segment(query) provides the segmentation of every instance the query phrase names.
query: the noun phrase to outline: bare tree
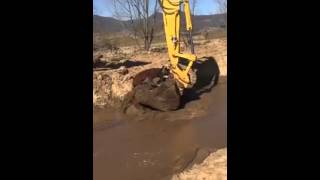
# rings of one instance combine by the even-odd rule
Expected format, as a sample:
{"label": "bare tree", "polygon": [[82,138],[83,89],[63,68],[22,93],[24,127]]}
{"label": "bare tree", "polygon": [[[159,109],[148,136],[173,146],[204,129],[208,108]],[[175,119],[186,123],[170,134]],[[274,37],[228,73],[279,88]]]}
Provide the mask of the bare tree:
{"label": "bare tree", "polygon": [[219,13],[227,13],[227,0],[214,0],[217,4],[218,5],[218,9]]}
{"label": "bare tree", "polygon": [[[114,11],[113,13],[115,17],[119,19],[124,20],[124,24],[125,28],[132,34],[138,44],[138,38],[142,38],[144,41],[144,49],[148,51],[153,40],[154,32],[154,27],[156,23],[156,16],[158,8],[158,0],[154,1],[154,5],[152,8],[149,0],[113,0]],[[153,18],[149,14],[150,10],[153,11]]]}
{"label": "bare tree", "polygon": [[219,13],[223,14],[224,18],[224,25],[226,29],[227,27],[227,0],[212,0],[217,3],[218,7],[218,13]]}
{"label": "bare tree", "polygon": [[194,17],[195,14],[195,10],[197,6],[198,1],[197,0],[193,0],[191,6],[192,10],[192,14]]}

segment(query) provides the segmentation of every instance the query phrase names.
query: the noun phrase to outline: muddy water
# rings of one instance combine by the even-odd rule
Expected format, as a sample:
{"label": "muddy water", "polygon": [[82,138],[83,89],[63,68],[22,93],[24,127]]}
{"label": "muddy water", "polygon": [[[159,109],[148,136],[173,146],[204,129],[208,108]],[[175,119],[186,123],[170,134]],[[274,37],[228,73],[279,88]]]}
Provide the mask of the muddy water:
{"label": "muddy water", "polygon": [[208,148],[212,150],[226,147],[227,139],[227,91],[226,80],[222,80],[212,91],[201,95],[200,99],[196,99],[187,103],[183,109],[168,113],[163,113],[155,112],[142,114],[138,116],[129,116],[109,110],[94,110],[94,152],[93,156],[94,172],[94,180],[150,180],[165,179],[174,173],[183,170],[192,161],[198,149]]}

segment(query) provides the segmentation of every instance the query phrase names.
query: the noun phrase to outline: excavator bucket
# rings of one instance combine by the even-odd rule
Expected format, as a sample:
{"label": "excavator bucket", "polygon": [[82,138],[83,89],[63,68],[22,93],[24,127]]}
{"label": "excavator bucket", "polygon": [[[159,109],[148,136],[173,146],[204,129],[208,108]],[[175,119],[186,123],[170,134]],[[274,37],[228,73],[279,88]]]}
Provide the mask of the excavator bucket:
{"label": "excavator bucket", "polygon": [[136,75],[133,81],[133,88],[134,86],[133,95],[133,103],[137,105],[141,105],[145,107],[162,111],[169,111],[178,109],[180,105],[180,101],[181,95],[178,87],[175,80],[166,68],[154,68],[143,71]]}
{"label": "excavator bucket", "polygon": [[[177,110],[181,106],[182,98],[185,98],[185,89],[181,89],[178,82],[168,68],[165,67],[161,68],[154,68],[145,70],[139,73],[134,77],[133,82],[133,95],[132,100],[133,104],[143,106],[154,110],[167,111]],[[211,57],[203,57],[194,63],[192,68],[195,76],[197,76],[197,80],[193,87],[188,89],[188,92],[192,92],[194,96],[195,95],[199,95],[204,92],[209,91],[217,84],[220,72],[217,64],[215,60]]]}

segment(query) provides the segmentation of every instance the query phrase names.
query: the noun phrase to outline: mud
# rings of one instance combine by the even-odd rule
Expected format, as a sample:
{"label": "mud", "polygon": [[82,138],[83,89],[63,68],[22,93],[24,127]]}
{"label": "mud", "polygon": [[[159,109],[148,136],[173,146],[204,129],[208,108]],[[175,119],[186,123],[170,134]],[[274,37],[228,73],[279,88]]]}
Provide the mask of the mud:
{"label": "mud", "polygon": [[[150,69],[143,71],[136,75],[133,79],[133,91],[131,95],[132,101],[130,102],[136,105],[141,105],[146,106],[162,111],[169,111],[176,110],[183,105],[183,99],[188,99],[188,95],[190,96],[191,94],[195,97],[202,92],[208,91],[218,83],[219,75],[220,71],[217,62],[211,57],[203,57],[202,59],[198,59],[193,65],[192,70],[195,76],[199,80],[196,80],[192,87],[188,88],[184,90],[180,91],[177,83],[173,76],[167,68],[156,68]],[[182,94],[184,97],[180,98]]]}
{"label": "mud", "polygon": [[[220,78],[218,84],[208,92],[203,92],[195,96],[192,94],[186,94],[185,99],[184,106],[178,110],[170,112],[146,111],[140,111],[137,109],[131,109],[132,113],[124,114],[118,112],[111,109],[94,109],[94,152],[93,156],[94,170],[94,180],[110,179],[117,180],[133,180],[168,179],[174,174],[182,171],[191,166],[192,163],[202,161],[207,154],[206,151],[212,151],[226,147],[227,139],[227,91],[226,78]],[[201,151],[200,160],[198,155]]]}
{"label": "mud", "polygon": [[[142,106],[163,111],[170,111],[178,109],[180,105],[180,93],[175,79],[170,74],[169,69],[163,68],[164,69],[156,68],[152,68],[154,69],[149,69],[138,74],[133,80],[133,84],[134,88],[133,89],[131,103],[137,106]],[[127,105],[130,106],[130,104]]]}

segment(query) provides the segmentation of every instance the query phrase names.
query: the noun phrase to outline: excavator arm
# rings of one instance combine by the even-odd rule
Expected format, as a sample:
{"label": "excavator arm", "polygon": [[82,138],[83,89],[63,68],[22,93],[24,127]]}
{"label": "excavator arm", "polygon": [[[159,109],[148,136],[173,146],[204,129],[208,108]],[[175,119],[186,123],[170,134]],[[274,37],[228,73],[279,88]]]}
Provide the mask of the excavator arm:
{"label": "excavator arm", "polygon": [[[160,5],[163,11],[163,18],[166,40],[170,62],[171,67],[171,71],[174,77],[179,84],[182,88],[187,88],[192,87],[196,80],[195,79],[194,75],[191,74],[191,68],[194,62],[197,58],[194,52],[193,44],[192,39],[192,24],[191,17],[189,0],[160,0]],[[180,8],[183,4],[184,9],[186,24],[186,30],[188,31],[191,48],[191,53],[181,53],[180,50]],[[187,61],[186,65],[182,66],[180,64],[181,60]]]}
{"label": "excavator arm", "polygon": [[[201,83],[196,82],[198,77],[204,83],[207,79],[201,72],[207,73],[212,70],[201,71],[199,65],[208,65],[204,63],[199,63],[203,60],[198,61],[193,49],[192,36],[192,26],[190,9],[189,0],[158,0],[163,11],[163,16],[164,28],[170,64],[169,68],[165,67],[161,68],[153,68],[145,70],[139,73],[134,77],[133,82],[134,92],[132,96],[132,102],[137,105],[142,105],[145,107],[150,107],[153,109],[164,111],[177,110],[180,106],[180,101],[185,89],[189,88],[193,89],[201,87]],[[190,45],[191,49],[190,53],[186,53],[180,52],[180,9],[182,6],[184,9],[186,26],[185,28],[189,35]],[[206,69],[211,68],[209,65]]]}

